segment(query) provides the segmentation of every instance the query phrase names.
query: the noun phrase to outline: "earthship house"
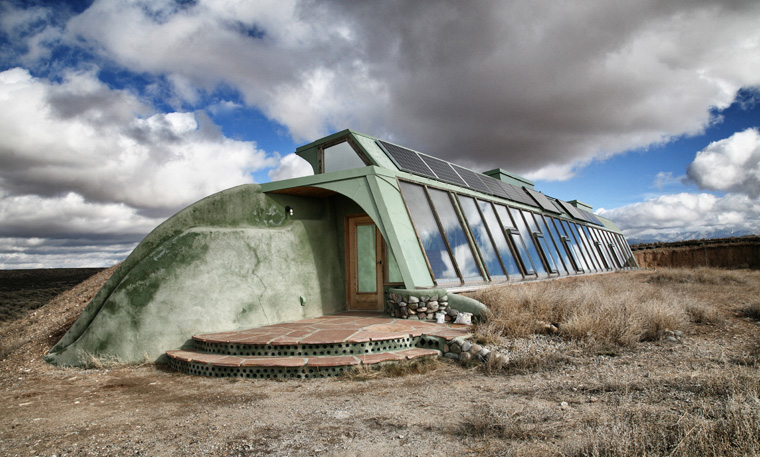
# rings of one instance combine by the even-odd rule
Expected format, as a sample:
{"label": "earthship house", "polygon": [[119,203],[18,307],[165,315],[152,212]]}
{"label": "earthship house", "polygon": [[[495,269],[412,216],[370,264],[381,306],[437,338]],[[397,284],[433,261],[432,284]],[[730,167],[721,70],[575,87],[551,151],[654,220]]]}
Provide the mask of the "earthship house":
{"label": "earthship house", "polygon": [[[315,175],[258,185],[252,184],[230,188],[196,202],[159,225],[135,249],[88,305],[77,321],[45,358],[57,365],[81,365],[88,356],[111,357],[124,361],[167,360],[166,351],[205,343],[205,350],[257,356],[337,354],[328,346],[317,348],[295,343],[284,348],[262,341],[249,341],[250,345],[214,344],[192,336],[202,332],[230,332],[316,318],[348,311],[372,311],[388,313],[400,322],[436,320],[436,312],[450,322],[460,311],[482,316],[485,306],[457,293],[497,284],[612,271],[637,266],[622,232],[610,221],[591,213],[592,207],[578,201],[563,201],[534,190],[533,182],[499,169],[481,173],[347,129],[297,149],[296,153],[312,165]],[[220,374],[204,367],[209,359],[170,358],[180,369],[197,374]],[[451,345],[414,336],[382,347],[386,350],[425,345],[440,349]],[[342,342],[342,353],[373,353],[372,342]],[[306,377],[304,367],[284,368],[291,376]]]}

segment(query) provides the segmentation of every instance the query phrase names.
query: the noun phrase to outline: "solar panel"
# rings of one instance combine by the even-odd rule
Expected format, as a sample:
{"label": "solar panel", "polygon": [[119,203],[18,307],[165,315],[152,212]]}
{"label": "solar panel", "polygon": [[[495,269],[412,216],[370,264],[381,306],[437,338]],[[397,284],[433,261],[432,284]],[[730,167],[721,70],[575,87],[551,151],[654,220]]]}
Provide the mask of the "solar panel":
{"label": "solar panel", "polygon": [[501,184],[508,194],[511,200],[531,206],[538,207],[535,201],[530,198],[523,190],[523,189],[514,185],[508,183],[502,182]]}
{"label": "solar panel", "polygon": [[492,195],[495,195],[507,199],[510,197],[506,192],[501,185],[501,182],[493,178],[486,175],[481,175],[480,178],[487,186],[490,190]]}
{"label": "solar panel", "polygon": [[458,175],[449,162],[430,156],[420,154],[420,157],[437,176],[441,180],[453,184],[466,187],[467,185],[463,179]]}
{"label": "solar panel", "polygon": [[556,213],[557,211],[555,207],[552,203],[544,194],[528,188],[525,188],[525,191],[538,203],[540,207],[546,211]]}
{"label": "solar panel", "polygon": [[415,151],[382,141],[377,139],[377,143],[382,147],[401,170],[433,178],[437,178],[437,177]]}
{"label": "solar panel", "polygon": [[569,214],[576,219],[585,221],[586,219],[580,212],[577,208],[570,204],[561,200],[556,201],[561,205],[565,212]]}
{"label": "solar panel", "polygon": [[472,190],[475,190],[490,194],[491,192],[487,185],[481,180],[477,173],[454,164],[451,165]]}
{"label": "solar panel", "polygon": [[605,225],[592,213],[588,211],[582,210],[579,209],[579,211],[584,217],[588,222],[598,225],[603,226]]}

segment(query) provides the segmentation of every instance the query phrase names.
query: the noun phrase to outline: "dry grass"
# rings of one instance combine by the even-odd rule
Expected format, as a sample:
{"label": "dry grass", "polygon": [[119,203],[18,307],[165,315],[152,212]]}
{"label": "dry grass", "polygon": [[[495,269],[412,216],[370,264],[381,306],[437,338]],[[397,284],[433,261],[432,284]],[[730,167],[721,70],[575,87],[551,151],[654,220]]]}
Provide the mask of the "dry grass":
{"label": "dry grass", "polygon": [[[601,457],[610,456],[648,456],[652,455],[675,456],[716,456],[758,455],[760,451],[760,400],[755,389],[746,389],[746,386],[734,386],[734,394],[719,397],[716,401],[708,395],[697,396],[694,409],[680,413],[657,408],[639,407],[614,411],[609,415],[591,419],[580,435],[578,440],[567,444],[560,455]],[[724,384],[719,379],[715,384]]]}
{"label": "dry grass", "polygon": [[708,286],[719,284],[744,284],[747,280],[741,272],[703,269],[676,269],[654,272],[628,273],[624,272],[590,278],[570,278],[559,281],[533,283],[494,287],[472,293],[472,297],[486,304],[490,312],[488,321],[477,326],[478,338],[485,342],[495,342],[499,337],[520,338],[535,334],[556,333],[567,339],[587,341],[605,345],[631,346],[639,342],[659,340],[669,331],[684,329],[689,323],[710,324],[722,322],[723,318],[715,306],[706,303],[703,299],[684,292],[684,284]]}
{"label": "dry grass", "polygon": [[760,301],[756,301],[745,305],[740,309],[740,314],[744,317],[750,318],[756,320],[760,320]]}
{"label": "dry grass", "polygon": [[638,342],[660,339],[666,331],[682,329],[689,322],[711,322],[718,319],[717,313],[704,304],[680,296],[664,293],[663,288],[641,281],[636,275],[614,274],[604,278],[581,278],[562,281],[495,287],[474,293],[472,297],[486,304],[490,312],[487,323],[478,327],[479,337],[486,340],[501,336],[511,338],[521,338],[533,334],[555,332],[569,340],[585,340],[611,345],[630,346]]}
{"label": "dry grass", "polygon": [[[592,457],[698,456],[760,456],[760,377],[755,370],[728,366],[723,370],[698,377],[684,376],[667,383],[633,380],[620,380],[609,385],[595,387],[594,392],[608,394],[608,405],[601,410],[575,410],[573,406],[544,401],[527,408],[523,405],[506,402],[476,405],[454,431],[462,437],[481,439],[484,443],[482,451],[496,455]],[[652,400],[679,391],[692,393],[685,409],[662,407],[655,402],[631,401],[645,394]],[[534,396],[547,392],[522,392]]]}
{"label": "dry grass", "polygon": [[380,378],[391,378],[419,374],[426,374],[437,369],[440,365],[440,361],[436,358],[424,358],[414,360],[392,363],[387,363],[375,365],[358,365],[347,371],[342,374],[343,379],[357,381],[363,381]]}
{"label": "dry grass", "polygon": [[[598,457],[691,456],[760,456],[760,342],[754,324],[735,316],[760,319],[760,302],[753,298],[760,292],[760,272],[698,268],[616,273],[602,276],[492,288],[471,295],[489,306],[490,320],[477,326],[476,338],[492,345],[508,357],[501,365],[491,360],[484,370],[528,377],[541,385],[510,392],[527,400],[534,409],[525,409],[525,402],[499,402],[475,407],[455,432],[466,437],[477,437],[482,441],[481,452],[493,455]],[[683,330],[685,341],[645,344],[673,334],[667,331]],[[668,372],[654,361],[661,358],[671,358],[682,367]],[[710,342],[711,350],[698,341]],[[571,404],[560,407],[561,400]]]}
{"label": "dry grass", "polygon": [[719,285],[730,284],[745,284],[747,280],[745,276],[745,272],[738,270],[727,270],[703,267],[696,268],[664,268],[657,270],[647,278],[647,282],[651,284],[666,284],[670,283]]}

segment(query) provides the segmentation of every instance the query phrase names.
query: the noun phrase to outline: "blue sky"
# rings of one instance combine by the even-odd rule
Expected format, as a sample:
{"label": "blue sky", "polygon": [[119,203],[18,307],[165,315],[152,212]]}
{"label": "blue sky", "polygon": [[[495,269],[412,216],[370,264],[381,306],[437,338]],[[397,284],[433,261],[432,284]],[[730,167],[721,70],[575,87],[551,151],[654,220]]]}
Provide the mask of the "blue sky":
{"label": "blue sky", "polygon": [[480,171],[500,167],[535,180],[537,189],[564,200],[580,199],[617,223],[631,240],[664,240],[760,233],[760,4],[755,2],[640,1],[621,5],[595,0],[573,2],[339,1],[276,1],[244,2],[155,0],[57,2],[0,0],[0,215],[0,268],[24,268],[110,265],[124,258],[141,238],[172,213],[207,195],[234,185],[304,175],[310,168],[291,153],[300,145],[349,127]]}

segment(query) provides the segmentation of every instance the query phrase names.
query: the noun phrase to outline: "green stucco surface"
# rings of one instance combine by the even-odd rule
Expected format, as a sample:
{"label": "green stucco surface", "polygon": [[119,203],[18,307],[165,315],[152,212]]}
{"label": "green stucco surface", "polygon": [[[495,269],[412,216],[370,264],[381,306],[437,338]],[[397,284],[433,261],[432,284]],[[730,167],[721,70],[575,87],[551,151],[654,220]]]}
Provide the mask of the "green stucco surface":
{"label": "green stucco surface", "polygon": [[[314,200],[279,195],[269,196],[262,193],[259,185],[246,185],[227,190],[200,201],[177,214],[155,229],[132,253],[87,307],[77,322],[47,356],[49,362],[64,365],[76,365],[87,355],[105,355],[127,361],[159,358],[165,350],[181,347],[193,334],[247,328],[333,313],[345,309],[344,265],[338,255],[339,238],[334,212],[328,200]],[[299,208],[292,218],[285,216],[284,206]]]}

